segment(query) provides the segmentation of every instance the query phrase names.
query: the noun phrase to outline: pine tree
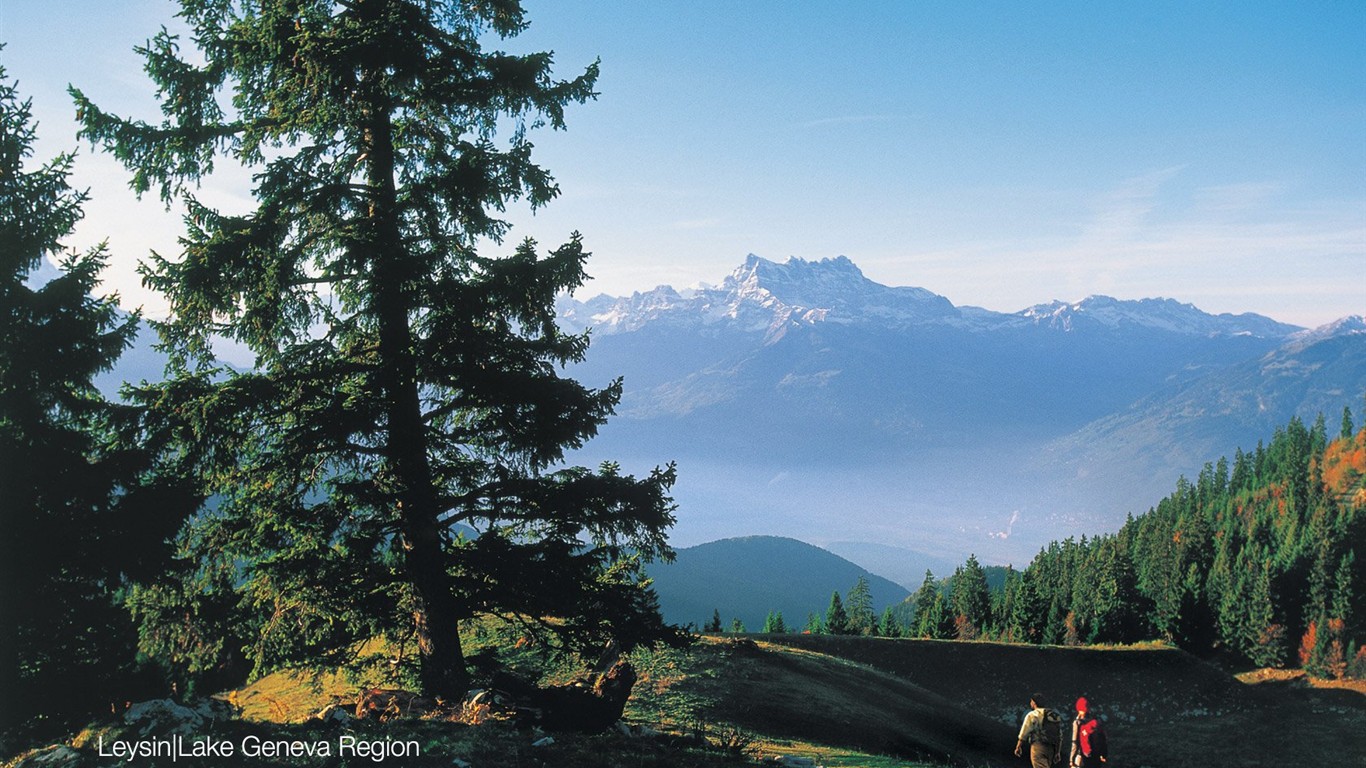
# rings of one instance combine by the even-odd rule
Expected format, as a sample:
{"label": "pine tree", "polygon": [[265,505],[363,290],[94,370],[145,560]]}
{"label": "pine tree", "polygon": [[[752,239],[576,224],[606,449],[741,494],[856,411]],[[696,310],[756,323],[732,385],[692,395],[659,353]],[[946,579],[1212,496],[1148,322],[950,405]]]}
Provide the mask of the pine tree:
{"label": "pine tree", "polygon": [[832,597],[825,616],[824,625],[826,632],[833,635],[845,635],[851,632],[848,615],[841,600],[838,591],[832,593]]}
{"label": "pine tree", "polygon": [[1331,591],[1331,597],[1328,606],[1332,618],[1339,620],[1350,626],[1359,617],[1353,616],[1353,587],[1355,567],[1355,550],[1351,550],[1342,556],[1335,571]]}
{"label": "pine tree", "polygon": [[917,609],[915,633],[917,637],[933,639],[947,639],[952,636],[954,629],[954,618],[953,613],[947,601],[942,593],[936,593],[924,609]]}
{"label": "pine tree", "polygon": [[1327,433],[1326,416],[1321,412],[1319,412],[1313,425],[1310,430],[1310,439],[1308,447],[1309,456],[1316,458],[1321,456],[1328,442]]}
{"label": "pine tree", "polygon": [[925,638],[937,636],[928,629],[929,619],[928,615],[939,593],[939,587],[931,571],[927,570],[921,586],[912,597],[914,612],[910,629],[911,629],[913,636]]}
{"label": "pine tree", "polygon": [[[1050,599],[1042,634],[1045,644],[1062,644],[1068,631],[1068,621],[1074,619],[1072,612],[1068,610],[1061,594],[1053,593]],[[1071,631],[1075,631],[1074,625]]]}
{"label": "pine tree", "polygon": [[966,563],[955,575],[952,581],[952,592],[951,603],[960,639],[973,639],[986,630],[990,622],[990,594],[986,579],[985,571],[974,555],[970,555]]}
{"label": "pine tree", "polygon": [[1339,434],[1340,439],[1351,439],[1355,434],[1355,429],[1353,421],[1353,415],[1349,406],[1344,405]]}
{"label": "pine tree", "polygon": [[895,614],[892,606],[887,606],[882,613],[879,620],[876,633],[879,637],[896,638],[903,636],[903,629]]}
{"label": "pine tree", "polygon": [[714,609],[713,617],[704,625],[703,632],[710,633],[718,633],[722,632],[722,621],[719,613],[719,609]]}
{"label": "pine tree", "polygon": [[[635,559],[671,556],[664,535],[673,522],[672,466],[636,479],[608,463],[596,470],[563,466],[566,453],[593,437],[620,398],[620,382],[594,391],[558,373],[582,358],[589,339],[558,329],[553,300],[585,280],[580,237],[544,255],[528,240],[500,258],[476,250],[501,243],[510,230],[498,213],[516,199],[538,208],[558,193],[550,174],[533,162],[527,132],[544,125],[563,129],[565,106],[593,98],[597,64],[570,81],[552,78],[550,53],[515,55],[483,50],[485,40],[519,34],[527,25],[518,0],[494,3],[399,0],[183,0],[181,14],[198,54],[181,57],[177,38],[163,30],[142,49],[167,117],[159,126],[111,116],[73,89],[85,136],[105,146],[131,170],[133,189],[183,201],[188,211],[181,258],[154,257],[145,279],[171,302],[172,317],[160,330],[177,370],[174,379],[141,395],[180,440],[181,471],[194,473],[220,503],[194,516],[180,543],[190,554],[185,587],[160,594],[165,605],[206,599],[195,574],[237,571],[226,583],[258,672],[287,664],[340,662],[360,643],[380,635],[418,661],[419,686],[426,693],[463,696],[469,681],[459,637],[459,622],[479,614],[515,614],[538,622],[547,642],[582,653],[615,636],[624,647],[669,636]],[[256,208],[244,215],[221,213],[195,197],[195,185],[223,159],[252,168]],[[208,345],[216,334],[247,345],[257,356],[257,368],[243,374],[214,365]],[[183,669],[203,660],[172,658]]]}
{"label": "pine tree", "polygon": [[1235,457],[1230,484],[1231,488],[1235,493],[1249,489],[1252,482],[1254,470],[1251,461],[1239,447],[1235,453]]}
{"label": "pine tree", "polygon": [[1085,595],[1083,621],[1086,627],[1085,636],[1088,642],[1123,642],[1141,635],[1141,606],[1132,562],[1128,554],[1115,538],[1106,538],[1095,542],[1095,556],[1090,560],[1084,572],[1086,588],[1078,591]]}
{"label": "pine tree", "polygon": [[[29,101],[22,101],[0,66],[0,692],[0,736],[38,737],[116,697],[137,694],[127,678],[133,672],[136,634],[120,598],[130,579],[151,577],[169,558],[167,521],[144,502],[161,491],[139,484],[146,456],[140,450],[118,448],[112,433],[136,413],[103,400],[93,384],[96,374],[109,370],[136,334],[137,318],[119,313],[116,297],[92,298],[106,255],[103,245],[79,254],[61,245],[81,216],[86,194],[69,188],[73,156],[64,154],[34,168],[29,162],[36,137]],[[48,257],[60,261],[59,274],[43,283],[34,273]]]}
{"label": "pine tree", "polygon": [[1254,570],[1247,597],[1246,616],[1242,631],[1242,650],[1250,661],[1258,666],[1279,667],[1284,663],[1286,638],[1284,625],[1276,621],[1275,601],[1270,588],[1270,566],[1265,564]]}
{"label": "pine tree", "polygon": [[870,586],[865,576],[859,575],[855,585],[848,591],[845,606],[849,619],[849,630],[851,634],[867,635],[872,634],[876,627],[877,616],[874,612]]}
{"label": "pine tree", "polygon": [[802,630],[804,634],[826,634],[826,630],[819,616],[814,612],[809,612],[804,626]]}
{"label": "pine tree", "polygon": [[[1253,453],[1238,451],[1232,466],[1224,460],[1206,465],[1194,485],[1180,478],[1175,491],[1146,514],[1130,518],[1115,535],[1055,543],[1043,549],[1013,590],[1009,581],[996,620],[1005,622],[1004,636],[1017,637],[1026,617],[1038,613],[1021,607],[1034,598],[1048,607],[1040,636],[1045,642],[1141,640],[1152,630],[1199,654],[1222,648],[1232,650],[1259,664],[1278,665],[1292,658],[1290,651],[1298,646],[1300,663],[1320,673],[1350,670],[1355,660],[1348,648],[1360,638],[1364,574],[1355,561],[1354,544],[1366,538],[1366,518],[1341,490],[1353,482],[1352,470],[1343,467],[1350,446],[1328,446],[1322,418],[1309,429],[1296,417]],[[1324,493],[1324,477],[1330,470],[1335,494]],[[1029,584],[1038,584],[1035,597],[1026,596]]]}
{"label": "pine tree", "polygon": [[1036,570],[1030,569],[1021,574],[1016,580],[1017,585],[1015,596],[1009,607],[1009,613],[1004,619],[1007,626],[1006,639],[1016,642],[1041,642],[1046,616],[1045,604],[1037,586],[1038,577]]}
{"label": "pine tree", "polygon": [[771,612],[767,615],[763,629],[763,633],[773,633],[782,634],[787,632],[786,626],[782,616],[781,610],[776,612]]}
{"label": "pine tree", "polygon": [[729,632],[734,633],[747,633],[748,631],[744,623],[740,618],[737,617],[732,619]]}
{"label": "pine tree", "polygon": [[1212,606],[1204,587],[1208,579],[1195,562],[1188,566],[1181,588],[1181,605],[1174,635],[1174,639],[1184,648],[1203,649],[1213,646],[1216,638],[1215,618]]}

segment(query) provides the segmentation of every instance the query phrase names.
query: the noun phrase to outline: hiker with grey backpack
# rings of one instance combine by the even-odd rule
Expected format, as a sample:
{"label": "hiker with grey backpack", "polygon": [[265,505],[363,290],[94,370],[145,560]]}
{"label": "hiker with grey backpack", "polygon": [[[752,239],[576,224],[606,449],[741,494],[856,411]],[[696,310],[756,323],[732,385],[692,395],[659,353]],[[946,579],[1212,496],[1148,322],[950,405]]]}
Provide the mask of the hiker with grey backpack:
{"label": "hiker with grey backpack", "polygon": [[1023,757],[1026,744],[1028,748],[1031,768],[1049,768],[1060,759],[1063,722],[1061,716],[1057,712],[1045,707],[1042,696],[1037,693],[1031,696],[1030,703],[1031,710],[1024,718],[1014,753],[1018,757]]}

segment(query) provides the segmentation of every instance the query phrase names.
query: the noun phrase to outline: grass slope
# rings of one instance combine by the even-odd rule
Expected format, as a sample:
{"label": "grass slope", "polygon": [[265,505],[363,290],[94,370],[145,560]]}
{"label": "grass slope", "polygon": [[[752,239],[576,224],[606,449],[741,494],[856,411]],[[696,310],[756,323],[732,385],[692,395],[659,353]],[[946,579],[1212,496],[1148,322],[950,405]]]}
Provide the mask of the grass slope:
{"label": "grass slope", "polygon": [[1160,648],[1071,648],[1026,646],[994,643],[787,635],[769,639],[792,648],[820,652],[864,664],[936,693],[1002,723],[1019,723],[1031,692],[1038,692],[1070,716],[1075,698],[1085,695],[1108,723],[1114,765],[1172,768],[1223,766],[1246,768],[1292,765],[1366,765],[1366,695],[1344,688],[1315,688],[1289,681],[1249,685],[1179,650]]}
{"label": "grass slope", "polygon": [[805,744],[797,753],[811,752],[815,745],[895,758],[888,765],[904,765],[907,760],[921,760],[939,764],[1004,766],[1014,743],[1014,729],[957,705],[943,696],[868,665],[813,652],[739,638],[707,638],[687,651],[658,653],[641,666],[641,678],[629,713],[637,718],[684,730],[692,723],[709,723],[754,736],[757,753],[769,755],[792,751],[790,746]]}
{"label": "grass slope", "polygon": [[[613,731],[599,736],[554,734],[554,744],[532,746],[543,735],[496,722],[475,726],[431,720],[364,721],[330,728],[307,718],[333,700],[351,698],[355,688],[340,674],[277,673],[223,696],[240,708],[238,718],[206,727],[218,737],[324,740],[349,732],[371,739],[413,739],[422,743],[422,758],[388,761],[403,766],[450,766],[462,761],[478,768],[634,766],[639,768],[753,766],[779,755],[807,756],[830,768],[889,768],[1021,765],[1010,753],[1029,692],[1038,690],[1065,711],[1078,694],[1092,699],[1109,724],[1114,766],[1159,768],[1309,765],[1366,765],[1366,696],[1360,688],[1312,688],[1302,679],[1274,674],[1244,675],[1247,684],[1182,652],[1165,648],[1117,649],[1036,647],[1001,644],[796,635],[706,637],[688,648],[636,652],[633,659],[640,675],[625,720],[662,731],[663,736],[638,738]],[[74,739],[63,766],[113,765],[93,752],[98,739],[133,738],[132,728],[112,720],[98,723]],[[298,766],[375,765],[370,759],[331,760],[264,758],[211,761],[214,766],[245,765],[267,768]],[[503,662],[530,673],[534,652],[500,634],[489,634]],[[564,679],[567,667],[541,667],[545,680]],[[169,760],[137,760],[148,768],[172,765]]]}

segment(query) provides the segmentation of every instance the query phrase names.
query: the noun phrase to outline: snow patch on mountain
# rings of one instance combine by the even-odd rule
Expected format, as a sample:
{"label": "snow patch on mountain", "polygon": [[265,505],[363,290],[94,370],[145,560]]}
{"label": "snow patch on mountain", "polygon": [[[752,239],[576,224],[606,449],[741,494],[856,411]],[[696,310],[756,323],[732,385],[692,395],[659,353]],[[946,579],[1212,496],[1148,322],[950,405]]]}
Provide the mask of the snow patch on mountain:
{"label": "snow patch on mountain", "polygon": [[922,288],[885,286],[868,279],[849,258],[842,256],[812,262],[793,257],[780,264],[752,254],[717,286],[701,283],[679,292],[669,285],[619,298],[600,295],[582,303],[563,297],[557,308],[562,322],[571,329],[593,328],[598,335],[635,331],[650,325],[724,328],[749,333],[761,333],[770,341],[780,338],[792,327],[822,323],[873,323],[895,327],[918,323],[963,322],[964,315],[947,299]]}
{"label": "snow patch on mountain", "polygon": [[1351,315],[1312,329],[1303,330],[1291,336],[1290,343],[1312,344],[1322,340],[1351,335],[1366,334],[1366,319],[1361,315]]}
{"label": "snow patch on mountain", "polygon": [[1028,308],[1017,314],[1035,324],[1067,332],[1089,327],[1114,329],[1145,328],[1181,334],[1215,336],[1249,335],[1266,338],[1285,337],[1302,329],[1252,313],[1211,315],[1190,304],[1166,298],[1152,298],[1137,300],[1121,300],[1101,294],[1073,303],[1057,301]]}
{"label": "snow patch on mountain", "polygon": [[893,330],[926,325],[950,326],[978,332],[1033,326],[1065,332],[1104,329],[1143,329],[1194,336],[1252,336],[1279,339],[1303,330],[1254,313],[1209,315],[1192,305],[1165,298],[1121,300],[1106,296],[1094,296],[1072,303],[1058,301],[1037,305],[1013,314],[995,312],[977,307],[955,307],[948,299],[923,288],[886,286],[869,279],[847,256],[810,261],[793,257],[780,264],[752,254],[717,286],[700,283],[680,291],[666,285],[625,297],[600,295],[583,302],[562,298],[558,309],[561,320],[571,330],[590,328],[603,335],[636,331],[649,326],[760,334],[771,344],[795,328],[823,323],[871,325]]}

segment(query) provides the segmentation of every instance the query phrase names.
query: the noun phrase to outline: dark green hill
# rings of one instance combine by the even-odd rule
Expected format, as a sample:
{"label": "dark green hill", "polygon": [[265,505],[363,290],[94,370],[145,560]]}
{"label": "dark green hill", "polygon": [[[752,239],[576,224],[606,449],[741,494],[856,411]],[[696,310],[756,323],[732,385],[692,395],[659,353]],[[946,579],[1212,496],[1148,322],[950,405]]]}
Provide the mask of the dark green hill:
{"label": "dark green hill", "polygon": [[800,630],[809,612],[823,615],[835,590],[843,598],[861,575],[869,581],[875,613],[910,596],[905,588],[818,547],[784,537],[756,536],[721,540],[678,550],[674,564],[653,564],[649,569],[666,620],[681,625],[694,624],[701,627],[719,610],[725,628],[737,617],[752,631],[760,630],[769,611],[781,611],[789,630]]}

